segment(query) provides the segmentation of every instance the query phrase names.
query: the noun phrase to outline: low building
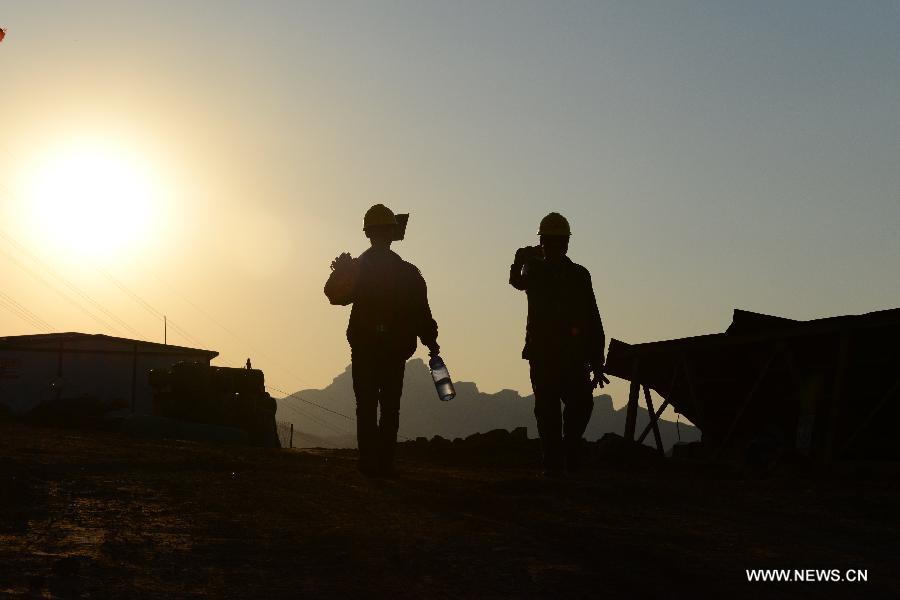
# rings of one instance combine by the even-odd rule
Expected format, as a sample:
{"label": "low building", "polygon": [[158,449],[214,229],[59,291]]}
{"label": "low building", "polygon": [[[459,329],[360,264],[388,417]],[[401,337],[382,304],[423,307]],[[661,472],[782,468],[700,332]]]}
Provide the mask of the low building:
{"label": "low building", "polygon": [[153,414],[153,392],[148,379],[149,369],[167,368],[180,361],[200,362],[208,365],[219,352],[96,334],[72,333],[47,334],[1,337],[0,342],[0,411],[24,416],[42,405],[67,400],[74,402],[87,400],[115,407],[121,414]]}

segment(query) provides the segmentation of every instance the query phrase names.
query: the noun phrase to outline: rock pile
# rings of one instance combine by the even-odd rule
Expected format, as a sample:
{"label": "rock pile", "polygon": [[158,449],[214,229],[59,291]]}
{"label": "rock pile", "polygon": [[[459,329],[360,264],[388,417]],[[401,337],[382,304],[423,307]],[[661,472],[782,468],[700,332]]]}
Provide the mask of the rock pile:
{"label": "rock pile", "polygon": [[[541,461],[541,448],[539,439],[528,439],[525,426],[511,430],[497,429],[451,440],[437,435],[430,439],[422,437],[400,443],[398,452],[400,457],[427,461],[440,464],[525,465],[539,465]],[[614,463],[623,463],[633,466],[643,464],[657,464],[663,459],[655,450],[647,446],[627,442],[623,437],[609,432],[596,442],[583,442],[583,454],[586,466]]]}

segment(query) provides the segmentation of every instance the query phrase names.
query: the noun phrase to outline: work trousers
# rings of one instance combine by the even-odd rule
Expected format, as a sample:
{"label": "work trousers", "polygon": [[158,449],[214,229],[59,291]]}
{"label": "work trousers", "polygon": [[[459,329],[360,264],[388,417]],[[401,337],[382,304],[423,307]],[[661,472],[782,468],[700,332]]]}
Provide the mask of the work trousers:
{"label": "work trousers", "polygon": [[[541,443],[545,470],[549,472],[561,472],[567,462],[570,470],[578,467],[581,459],[582,439],[593,410],[592,388],[589,368],[586,363],[551,360],[529,360],[531,378],[535,399],[534,411]],[[564,407],[561,413],[561,402]]]}
{"label": "work trousers", "polygon": [[[354,349],[352,353],[352,369],[353,387],[356,398],[357,431],[359,458],[358,469],[366,474],[392,473],[399,425],[399,413],[406,359],[391,353],[379,352],[377,348],[361,350]],[[377,415],[380,407],[380,420]]]}

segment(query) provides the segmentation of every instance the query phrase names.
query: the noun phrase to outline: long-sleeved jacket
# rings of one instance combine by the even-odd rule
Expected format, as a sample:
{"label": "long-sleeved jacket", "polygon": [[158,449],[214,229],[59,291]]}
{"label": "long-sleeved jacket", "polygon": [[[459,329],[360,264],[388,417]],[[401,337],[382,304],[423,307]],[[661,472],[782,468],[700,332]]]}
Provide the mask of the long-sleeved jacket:
{"label": "long-sleeved jacket", "polygon": [[515,288],[526,292],[528,300],[528,315],[525,346],[521,356],[528,360],[566,360],[583,361],[599,368],[604,364],[605,344],[605,334],[593,290],[589,270],[565,257],[551,261],[535,258],[528,259],[525,264],[512,264],[509,283]]}
{"label": "long-sleeved jacket", "polygon": [[438,328],[428,304],[426,283],[418,269],[392,251],[373,247],[366,251],[349,266],[333,271],[325,285],[325,294],[333,305],[353,305],[347,330],[347,338],[353,350],[372,350],[410,357],[415,352],[417,336],[427,347],[436,343]]}

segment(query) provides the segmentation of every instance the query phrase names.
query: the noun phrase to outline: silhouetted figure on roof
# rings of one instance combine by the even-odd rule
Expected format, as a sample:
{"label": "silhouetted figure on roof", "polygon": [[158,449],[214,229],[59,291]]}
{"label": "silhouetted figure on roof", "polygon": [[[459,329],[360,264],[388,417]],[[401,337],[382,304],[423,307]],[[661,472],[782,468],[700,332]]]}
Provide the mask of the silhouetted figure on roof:
{"label": "silhouetted figure on roof", "polygon": [[[440,351],[437,341],[438,328],[429,307],[425,280],[414,265],[402,259],[390,249],[391,242],[402,238],[405,221],[400,220],[385,206],[377,203],[366,212],[363,228],[372,245],[356,259],[344,252],[331,263],[332,273],[325,286],[325,293],[332,304],[341,305],[353,304],[346,336],[351,346],[353,386],[357,404],[357,428],[360,472],[370,475],[392,475],[399,420],[399,408],[406,362],[415,351],[418,337],[434,357]],[[380,421],[376,418],[380,406]]]}
{"label": "silhouetted figure on roof", "polygon": [[[553,477],[561,474],[567,463],[569,470],[577,469],[581,460],[582,438],[593,409],[592,389],[609,381],[603,376],[605,337],[588,270],[566,257],[571,232],[568,221],[559,213],[550,213],[541,221],[539,230],[540,246],[519,248],[510,270],[510,285],[528,294],[528,316],[525,346],[521,356],[529,361],[531,379],[535,397],[535,415],[542,444],[545,475]],[[565,407],[561,414],[560,401]]]}

